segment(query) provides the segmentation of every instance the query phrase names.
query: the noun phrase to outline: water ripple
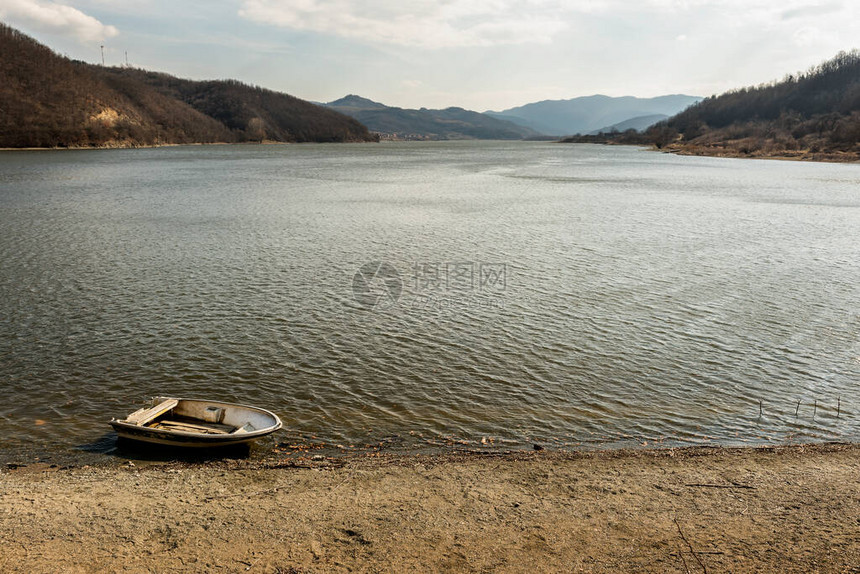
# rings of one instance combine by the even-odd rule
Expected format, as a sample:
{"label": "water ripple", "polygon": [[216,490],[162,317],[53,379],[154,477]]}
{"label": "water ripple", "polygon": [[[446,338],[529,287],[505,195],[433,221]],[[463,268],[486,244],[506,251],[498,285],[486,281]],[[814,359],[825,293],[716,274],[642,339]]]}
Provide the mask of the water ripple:
{"label": "water ripple", "polygon": [[[11,439],[0,453],[36,443],[51,451],[92,443],[106,431],[104,421],[156,394],[207,396],[264,405],[280,413],[292,436],[334,444],[356,444],[394,436],[404,448],[419,448],[429,440],[477,446],[485,436],[508,448],[528,448],[534,439],[558,445],[734,443],[841,438],[857,440],[860,430],[856,385],[860,377],[860,259],[857,166],[750,162],[673,157],[633,150],[532,143],[451,142],[395,146],[231,146],[81,153],[0,154],[0,385],[9,400],[0,409],[0,432]],[[367,310],[352,292],[354,274],[367,261],[386,261],[400,272],[404,291],[392,308]],[[446,272],[458,265],[474,273],[458,287]],[[484,271],[504,264],[505,284],[490,283]],[[417,275],[436,269],[436,278]]]}

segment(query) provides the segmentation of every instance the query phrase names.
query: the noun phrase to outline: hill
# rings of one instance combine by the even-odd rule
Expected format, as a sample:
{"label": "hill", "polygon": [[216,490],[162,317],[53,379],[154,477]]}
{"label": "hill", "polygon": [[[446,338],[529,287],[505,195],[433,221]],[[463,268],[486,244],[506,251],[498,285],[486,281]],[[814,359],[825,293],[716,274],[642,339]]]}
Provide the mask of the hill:
{"label": "hill", "polygon": [[683,153],[715,155],[807,157],[815,159],[860,159],[860,51],[842,52],[835,57],[801,74],[786,76],[782,81],[736,90],[706,99],[649,130],[650,140],[659,147],[665,145]]}
{"label": "hill", "polygon": [[127,68],[107,68],[61,57],[25,34],[0,23],[0,129],[0,147],[87,147],[259,141],[302,142],[372,141],[376,138],[354,119],[288,95],[232,81],[190,81],[163,74]]}
{"label": "hill", "polygon": [[652,114],[650,115],[636,117],[593,131],[588,135],[593,135],[618,132],[624,132],[632,129],[638,132],[642,132],[653,125],[670,117],[664,114]]}
{"label": "hill", "polygon": [[389,139],[425,140],[482,139],[517,140],[542,135],[529,128],[520,126],[507,121],[457,107],[452,107],[441,110],[421,109],[407,109],[392,107],[355,95],[350,95],[324,105],[356,119],[373,131]]}
{"label": "hill", "polygon": [[660,114],[671,117],[702,98],[694,96],[678,95],[669,95],[652,98],[620,97],[611,97],[603,95],[594,95],[564,100],[547,100],[528,104],[499,112],[488,111],[486,114],[511,121],[543,133],[556,135],[585,134],[638,117]]}
{"label": "hill", "polygon": [[357,110],[384,109],[392,109],[385,105],[357,95],[350,94],[340,99],[323,105],[334,108]]}

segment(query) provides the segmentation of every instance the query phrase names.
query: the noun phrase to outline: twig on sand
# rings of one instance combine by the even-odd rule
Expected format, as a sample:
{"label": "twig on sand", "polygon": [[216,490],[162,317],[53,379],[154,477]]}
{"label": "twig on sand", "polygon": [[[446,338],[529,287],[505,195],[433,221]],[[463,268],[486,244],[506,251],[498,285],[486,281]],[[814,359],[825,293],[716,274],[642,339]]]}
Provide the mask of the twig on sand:
{"label": "twig on sand", "polygon": [[337,490],[349,481],[354,477],[356,473],[356,469],[353,469],[348,476],[331,489],[330,492],[333,492]]}
{"label": "twig on sand", "polygon": [[204,501],[209,501],[217,499],[221,499],[237,497],[241,496],[244,497],[248,497],[271,493],[278,491],[279,487],[276,487],[268,489],[249,493],[245,492],[241,492],[221,495],[215,495],[204,498]]}
{"label": "twig on sand", "polygon": [[729,484],[720,484],[698,483],[692,483],[684,485],[687,487],[714,488],[722,488],[731,489],[735,488],[746,489],[755,489],[755,486],[735,483]]}
{"label": "twig on sand", "polygon": [[254,566],[254,562],[249,562],[244,560],[234,559],[234,561],[246,566],[245,571],[249,570]]}
{"label": "twig on sand", "polygon": [[677,518],[673,518],[679,533],[682,539],[687,545],[690,551],[690,552],[702,568],[703,574],[707,574],[707,570],[704,564],[698,556],[694,550],[691,544],[687,538],[684,534],[677,520]]}
{"label": "twig on sand", "polygon": [[684,559],[683,553],[680,547],[678,549],[678,554],[680,557],[684,566],[684,571],[685,569],[686,574],[690,574],[690,571],[685,558]]}

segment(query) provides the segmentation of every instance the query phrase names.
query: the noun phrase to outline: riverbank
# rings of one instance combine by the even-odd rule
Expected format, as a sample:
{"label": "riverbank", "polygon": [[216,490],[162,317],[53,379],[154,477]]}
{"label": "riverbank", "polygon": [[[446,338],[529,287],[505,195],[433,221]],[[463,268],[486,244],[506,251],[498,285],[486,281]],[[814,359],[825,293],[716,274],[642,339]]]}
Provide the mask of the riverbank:
{"label": "riverbank", "polygon": [[328,458],[317,455],[276,462],[225,461],[200,465],[174,463],[146,466],[55,468],[36,466],[3,469],[0,475],[0,567],[5,572],[219,572],[458,571],[719,572],[723,571],[854,572],[860,558],[860,445],[834,444],[759,448],[699,448],[581,453],[546,452],[497,454],[461,454]]}
{"label": "riverbank", "polygon": [[678,155],[735,158],[825,162],[830,163],[855,163],[860,161],[860,152],[830,151],[821,151],[817,152],[807,149],[792,150],[782,149],[758,149],[751,146],[743,145],[743,142],[727,142],[722,145],[671,144],[657,151],[667,151]]}
{"label": "riverbank", "polygon": [[813,151],[809,149],[788,150],[772,146],[764,148],[760,148],[742,141],[731,141],[705,145],[690,143],[675,143],[657,147],[645,138],[637,136],[624,137],[609,135],[600,135],[596,136],[576,136],[559,140],[558,143],[574,143],[600,145],[632,146],[648,150],[685,156],[717,157],[726,158],[783,160],[834,163],[853,163],[860,162],[860,151]]}

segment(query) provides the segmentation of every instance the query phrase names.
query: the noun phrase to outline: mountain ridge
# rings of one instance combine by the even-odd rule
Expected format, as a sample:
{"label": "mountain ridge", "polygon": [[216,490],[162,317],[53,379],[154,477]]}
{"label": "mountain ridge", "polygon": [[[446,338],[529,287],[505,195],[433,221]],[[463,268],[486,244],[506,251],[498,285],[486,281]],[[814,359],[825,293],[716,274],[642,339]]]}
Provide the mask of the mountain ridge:
{"label": "mountain ridge", "polygon": [[355,119],[288,95],[234,81],[194,81],[140,69],[97,66],[61,56],[29,36],[0,22],[0,111],[0,147],[14,148],[75,147],[128,147],[171,144],[252,142],[256,141],[309,142],[377,141],[375,137]]}
{"label": "mountain ridge", "polygon": [[623,132],[632,129],[638,132],[644,131],[653,125],[665,120],[669,119],[669,116],[662,114],[652,114],[648,115],[634,117],[623,121],[591,132],[586,135],[596,135],[604,133]]}
{"label": "mountain ridge", "polygon": [[385,139],[400,140],[498,139],[503,140],[517,140],[541,136],[535,130],[477,112],[454,106],[443,109],[411,109],[390,106],[353,94],[322,105],[354,118]]}
{"label": "mountain ridge", "polygon": [[559,136],[588,133],[638,117],[658,114],[672,116],[696,102],[700,101],[702,97],[679,94],[671,94],[649,98],[640,98],[632,96],[613,97],[600,94],[567,99],[551,100],[541,100],[501,111],[487,111],[486,114],[523,124],[543,133]]}

